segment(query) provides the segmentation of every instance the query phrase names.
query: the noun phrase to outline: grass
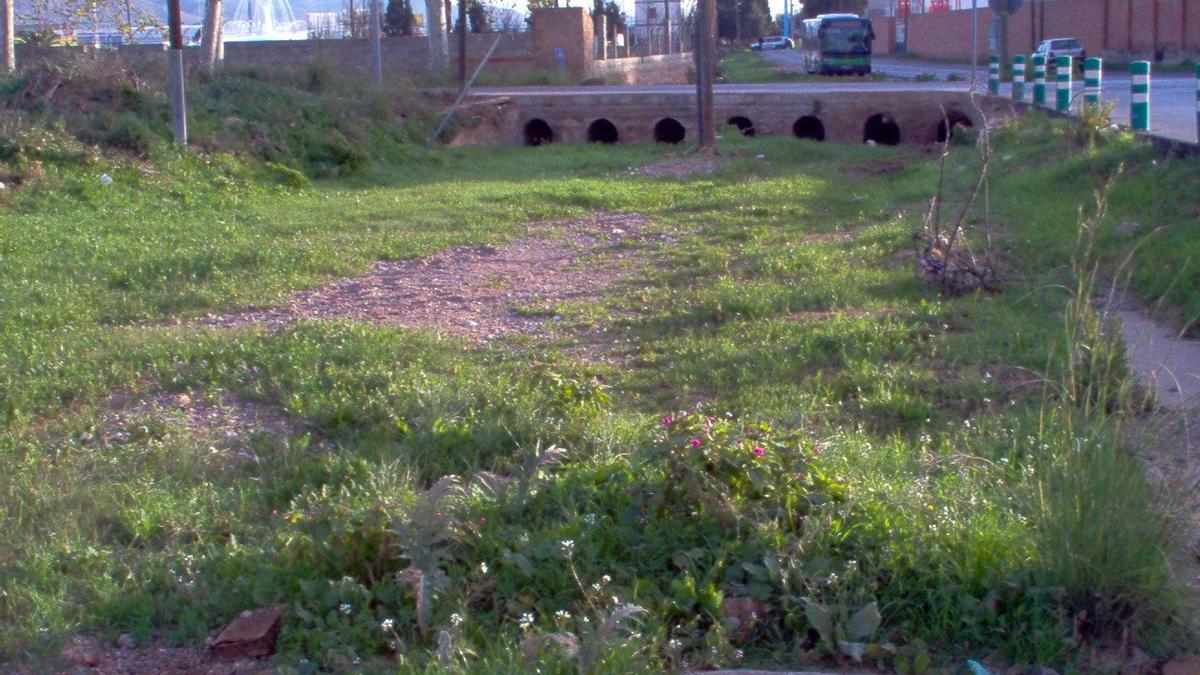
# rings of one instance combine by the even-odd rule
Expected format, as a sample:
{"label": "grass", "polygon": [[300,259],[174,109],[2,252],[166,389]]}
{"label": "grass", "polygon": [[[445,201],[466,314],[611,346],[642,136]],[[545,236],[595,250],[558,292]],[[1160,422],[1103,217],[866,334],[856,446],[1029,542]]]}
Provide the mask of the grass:
{"label": "grass", "polygon": [[[1120,398],[1128,378],[1086,303],[1089,259],[1114,269],[1130,246],[1114,225],[1136,217],[1149,235],[1130,269],[1137,292],[1186,316],[1196,302],[1188,193],[1199,169],[1196,160],[1162,161],[1127,135],[1104,136],[1090,147],[1067,125],[1035,116],[998,134],[990,202],[1007,263],[1004,293],[943,298],[913,278],[909,247],[938,170],[920,149],[813,144],[784,138],[724,138],[725,167],[687,180],[630,175],[628,167],[676,157],[675,148],[641,146],[456,149],[370,161],[334,180],[296,181],[255,157],[180,152],[155,142],[143,157],[98,152],[68,131],[23,118],[8,157],[27,182],[5,196],[0,321],[0,661],[52,664],[62,640],[77,633],[123,633],[194,645],[244,608],[287,603],[277,665],[299,669],[512,672],[625,672],[740,664],[796,667],[865,661],[896,670],[982,659],[990,663],[1089,668],[1088,648],[1124,635],[1157,656],[1179,653],[1193,640],[1189,594],[1170,574],[1183,542],[1116,432],[1129,407],[1093,404]],[[528,231],[528,223],[598,211],[643,213],[654,223],[640,245],[658,262],[595,299],[556,304],[550,339],[471,344],[419,330],[345,322],[303,322],[283,331],[195,329],[173,320],[281,300],[289,291],[364,271],[372,260],[418,257],[457,244],[501,243]],[[227,392],[283,410],[296,425],[293,434],[245,437],[232,457],[168,419],[142,419],[129,442],[105,442],[107,394],[117,391]],[[1080,205],[1122,165],[1087,259],[1076,246]],[[949,193],[960,199],[979,157],[966,146],[953,149]],[[906,160],[895,174],[855,171],[882,158]],[[733,598],[758,608],[753,618],[733,611]],[[1013,374],[1047,383],[1027,394]],[[1154,273],[1169,261],[1177,282]]]}
{"label": "grass", "polygon": [[[775,64],[760,54],[748,49],[734,49],[723,54],[718,65],[718,81],[723,83],[738,84],[792,82],[846,82],[845,78],[823,75],[811,75],[798,70],[783,68]],[[879,75],[872,75],[867,78],[876,81],[884,79]]]}

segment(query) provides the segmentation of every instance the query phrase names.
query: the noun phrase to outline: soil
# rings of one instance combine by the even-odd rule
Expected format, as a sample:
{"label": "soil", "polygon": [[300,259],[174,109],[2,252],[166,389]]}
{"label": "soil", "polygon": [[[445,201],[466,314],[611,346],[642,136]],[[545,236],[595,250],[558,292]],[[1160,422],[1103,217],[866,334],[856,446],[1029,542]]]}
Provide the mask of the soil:
{"label": "soil", "polygon": [[642,253],[629,244],[638,241],[649,220],[636,214],[596,214],[582,219],[537,225],[541,236],[522,238],[502,246],[468,246],[451,248],[424,259],[376,262],[366,275],[339,280],[322,287],[292,294],[282,305],[203,317],[190,323],[195,327],[236,328],[253,325],[281,328],[301,319],[354,320],[426,328],[483,342],[517,334],[544,334],[547,322],[554,320],[553,303],[596,297],[600,290],[621,280],[639,267]]}
{"label": "soil", "polygon": [[207,443],[213,453],[230,458],[249,458],[253,456],[247,449],[247,441],[255,434],[264,433],[281,438],[288,438],[300,431],[297,423],[276,407],[242,398],[225,391],[218,390],[209,392],[132,394],[128,392],[119,392],[110,396],[99,416],[93,436],[81,439],[101,446],[122,445],[149,435],[171,433],[176,428],[192,439]]}
{"label": "soil", "polygon": [[[274,672],[265,661],[246,658],[227,660],[217,659],[209,654],[182,647],[177,648],[151,645],[123,648],[97,637],[81,637],[73,640],[61,653],[62,664],[58,670],[52,668],[48,671],[74,675],[155,675],[165,673],[177,673],[191,675],[256,675]],[[38,672],[47,672],[39,668]]]}

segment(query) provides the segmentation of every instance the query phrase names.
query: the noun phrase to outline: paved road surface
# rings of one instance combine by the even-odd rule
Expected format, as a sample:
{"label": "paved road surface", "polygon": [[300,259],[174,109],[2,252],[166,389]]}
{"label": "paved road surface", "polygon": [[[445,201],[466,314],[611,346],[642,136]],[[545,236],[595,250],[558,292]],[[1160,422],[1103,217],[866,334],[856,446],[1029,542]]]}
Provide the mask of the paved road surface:
{"label": "paved road surface", "polygon": [[[1162,74],[1153,76],[1151,98],[1151,128],[1153,133],[1180,140],[1197,141],[1195,78],[1186,74]],[[942,88],[948,86],[966,87],[971,70],[970,66],[928,62],[906,59],[874,58],[873,63],[874,70],[891,78],[914,80],[918,77],[931,75],[937,78],[934,82],[917,83],[925,86]],[[1108,72],[1104,80],[1102,92],[1104,100],[1114,102],[1113,122],[1127,124],[1130,118],[1130,77],[1128,72]],[[786,68],[800,70],[803,66],[800,53],[793,50],[775,50],[763,53],[765,57]],[[977,90],[986,91],[987,70],[985,65],[977,70]],[[1077,106],[1082,97],[1082,79],[1077,76],[1073,88]],[[831,78],[832,82],[845,81],[857,87],[866,84],[851,78]],[[1002,95],[1009,96],[1011,91],[1009,84],[1002,84]],[[951,74],[962,80],[957,82],[946,82]],[[1031,85],[1027,89],[1027,96],[1031,97]]]}

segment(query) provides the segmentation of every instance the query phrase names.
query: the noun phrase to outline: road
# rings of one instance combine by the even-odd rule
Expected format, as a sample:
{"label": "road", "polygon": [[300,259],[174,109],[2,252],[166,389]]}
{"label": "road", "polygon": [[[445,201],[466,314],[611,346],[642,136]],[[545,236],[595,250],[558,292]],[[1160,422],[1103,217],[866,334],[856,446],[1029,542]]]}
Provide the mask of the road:
{"label": "road", "polygon": [[[1190,75],[1174,73],[1154,75],[1151,87],[1151,129],[1153,133],[1173,139],[1198,142],[1196,114],[1196,79]],[[967,87],[971,70],[970,66],[903,59],[874,58],[873,69],[889,78],[940,89],[948,86]],[[1102,90],[1103,99],[1115,103],[1112,119],[1115,123],[1128,124],[1130,117],[1130,76],[1128,72],[1108,72],[1104,78]],[[775,50],[762,53],[765,57],[784,68],[801,70],[803,66],[801,54],[793,50]],[[976,89],[986,91],[987,69],[985,65],[977,69]],[[1077,76],[1073,89],[1077,107],[1082,98],[1082,80]],[[870,84],[850,78],[831,78],[832,81],[844,80],[856,88]],[[1002,96],[1012,95],[1010,85],[1002,84]],[[917,78],[925,79],[929,77],[935,78],[931,81],[916,83]],[[1027,97],[1031,97],[1031,84],[1027,88]],[[951,76],[958,81],[950,83]]]}

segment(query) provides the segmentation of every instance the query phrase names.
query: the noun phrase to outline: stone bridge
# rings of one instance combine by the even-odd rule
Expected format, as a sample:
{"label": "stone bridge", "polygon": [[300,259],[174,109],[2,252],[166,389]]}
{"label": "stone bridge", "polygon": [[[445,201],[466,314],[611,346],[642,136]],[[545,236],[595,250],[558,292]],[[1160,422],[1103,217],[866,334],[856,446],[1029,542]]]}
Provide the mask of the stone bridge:
{"label": "stone bridge", "polygon": [[[1019,110],[1007,99],[978,96],[973,100],[962,85],[954,87],[929,83],[860,83],[825,85],[723,85],[715,91],[716,118],[754,136],[790,136],[820,141],[888,144],[937,142],[945,138],[947,127],[977,127],[984,121],[1015,115]],[[648,86],[640,87],[587,87],[482,89],[474,93],[475,101],[466,117],[474,117],[475,126],[460,133],[453,141],[458,144],[530,145],[591,142],[615,143],[682,142],[696,135],[695,88],[690,86]]]}

